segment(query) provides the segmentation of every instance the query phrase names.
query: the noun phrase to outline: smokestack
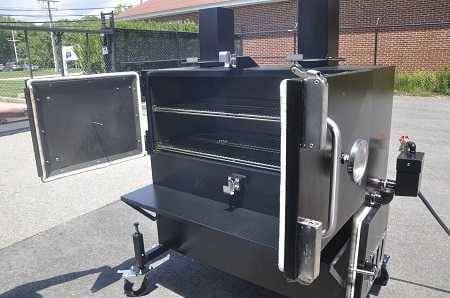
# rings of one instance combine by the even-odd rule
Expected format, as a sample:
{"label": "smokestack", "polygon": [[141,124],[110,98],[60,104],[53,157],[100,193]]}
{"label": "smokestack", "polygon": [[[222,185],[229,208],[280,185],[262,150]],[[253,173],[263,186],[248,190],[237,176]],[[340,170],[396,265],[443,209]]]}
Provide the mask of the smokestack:
{"label": "smokestack", "polygon": [[206,9],[200,10],[199,15],[199,27],[200,49],[200,59],[203,61],[218,61],[219,51],[228,51],[234,54],[234,12],[232,9],[222,8],[210,8]]}
{"label": "smokestack", "polygon": [[[298,0],[298,50],[305,60],[311,59],[324,61],[321,63],[317,61],[313,65],[320,66],[316,63],[327,65],[326,58],[330,57],[337,58],[338,53],[339,31],[339,0]],[[305,61],[307,65],[310,62]]]}

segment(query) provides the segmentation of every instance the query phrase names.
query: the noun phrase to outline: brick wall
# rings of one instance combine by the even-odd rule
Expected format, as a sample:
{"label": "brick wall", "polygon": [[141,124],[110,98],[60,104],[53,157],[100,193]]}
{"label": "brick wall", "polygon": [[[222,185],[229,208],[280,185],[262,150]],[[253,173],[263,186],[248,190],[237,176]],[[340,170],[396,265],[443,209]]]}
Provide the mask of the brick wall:
{"label": "brick wall", "polygon": [[[372,64],[374,59],[375,25],[379,17],[378,51],[377,60],[378,64],[389,65],[396,65],[399,70],[409,71],[423,69],[439,70],[450,66],[450,0],[370,0],[341,0],[339,56],[345,58],[347,64]],[[240,7],[234,8],[235,16],[235,31],[242,39],[243,54],[253,56],[258,63],[284,63],[288,54],[295,52],[295,34],[286,30],[295,28],[296,16],[296,0],[290,0],[283,2]],[[158,18],[163,21],[188,20],[198,22],[198,13],[191,13],[182,15]],[[258,34],[254,32],[263,32]]]}
{"label": "brick wall", "polygon": [[[395,31],[380,31],[378,39],[378,47],[377,64],[382,65],[396,65],[398,70],[404,71],[423,70],[441,70],[445,68],[450,68],[450,28],[426,28],[422,29]],[[345,63],[350,64],[372,64],[374,59],[374,32],[369,32],[357,33],[341,33],[340,38],[339,55],[347,59]]]}
{"label": "brick wall", "polygon": [[450,1],[446,0],[391,0],[387,1],[341,0],[340,33],[339,55],[347,59],[346,63],[355,64],[366,64],[373,63],[375,42],[375,26],[379,18],[378,54],[377,59],[378,64],[396,65],[398,70],[408,71],[422,69],[437,70],[450,67]]}

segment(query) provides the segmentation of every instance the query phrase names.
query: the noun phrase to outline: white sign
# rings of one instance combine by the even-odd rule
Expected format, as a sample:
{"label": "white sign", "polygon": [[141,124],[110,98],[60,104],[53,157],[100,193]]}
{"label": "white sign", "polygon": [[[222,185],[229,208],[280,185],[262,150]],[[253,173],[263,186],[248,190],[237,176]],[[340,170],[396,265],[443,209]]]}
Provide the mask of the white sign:
{"label": "white sign", "polygon": [[78,61],[78,58],[73,48],[73,46],[64,46],[62,47],[63,59],[65,61]]}

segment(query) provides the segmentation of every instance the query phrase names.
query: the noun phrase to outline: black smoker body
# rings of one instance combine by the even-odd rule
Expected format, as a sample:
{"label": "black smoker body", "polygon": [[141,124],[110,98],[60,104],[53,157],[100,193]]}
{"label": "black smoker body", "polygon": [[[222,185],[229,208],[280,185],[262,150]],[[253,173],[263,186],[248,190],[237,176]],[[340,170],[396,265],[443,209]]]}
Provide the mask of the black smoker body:
{"label": "black smoker body", "polygon": [[[294,77],[286,66],[241,69],[215,68],[189,68],[147,71],[144,76],[148,87],[146,91],[149,131],[146,142],[151,158],[154,185],[124,196],[123,200],[131,206],[156,212],[159,243],[199,261],[279,293],[294,297],[344,297],[345,286],[340,278],[346,280],[352,217],[364,203],[365,191],[350,180],[345,167],[341,167],[337,203],[338,211],[336,232],[323,242],[319,277],[309,286],[289,282],[278,268],[280,185],[280,82]],[[332,118],[340,128],[342,140],[342,152],[349,152],[354,141],[360,137],[369,141],[370,154],[367,176],[386,177],[390,131],[394,69],[386,67],[368,67],[364,68],[339,66],[316,68],[324,74],[328,82],[328,117]],[[298,158],[298,201],[296,215],[328,224],[331,160],[331,137],[328,133],[326,150],[300,150]],[[387,226],[388,207],[379,207],[370,231],[365,234],[365,245],[360,245],[359,263],[377,265],[382,255],[384,234]],[[366,296],[373,282],[372,278],[358,277],[355,297]],[[287,94],[302,99],[302,88]],[[239,186],[234,192],[230,190],[237,177]],[[299,106],[299,119],[306,117]]]}

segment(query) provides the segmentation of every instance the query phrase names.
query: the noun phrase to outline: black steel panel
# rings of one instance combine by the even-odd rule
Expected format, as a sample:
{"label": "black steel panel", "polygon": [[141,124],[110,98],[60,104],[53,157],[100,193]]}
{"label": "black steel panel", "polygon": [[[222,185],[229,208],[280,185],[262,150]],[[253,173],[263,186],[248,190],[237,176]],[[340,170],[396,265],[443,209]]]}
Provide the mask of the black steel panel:
{"label": "black steel panel", "polygon": [[150,185],[123,196],[122,200],[132,206],[139,207],[156,213],[183,223],[191,223],[237,237],[251,242],[258,243],[259,245],[276,249],[278,223],[277,218],[260,213],[241,208],[229,209],[227,204],[218,202],[205,198],[187,193],[156,185]]}
{"label": "black steel panel", "polygon": [[44,179],[99,165],[103,163],[108,163],[142,153],[142,148],[140,117],[139,81],[136,73],[126,73],[120,75],[114,74],[110,75],[74,77],[59,79],[44,79],[30,80],[28,83],[30,95],[29,107],[33,112],[33,139],[38,146],[40,155],[37,160],[41,161]]}
{"label": "black steel panel", "polygon": [[222,186],[226,184],[227,180],[227,176],[234,173],[246,176],[243,187],[238,206],[239,207],[278,217],[279,201],[279,174],[275,172],[242,167],[226,163],[194,158],[177,154],[159,152],[152,155],[152,162],[153,180],[155,184],[167,187],[213,200],[218,202],[227,203],[229,198],[223,193]]}
{"label": "black steel panel", "polygon": [[277,267],[277,250],[227,234],[211,229],[193,224],[185,224],[170,219],[162,215],[158,220],[158,237],[161,244],[169,245],[179,252],[195,259],[203,264],[211,266],[255,284],[289,297],[339,298],[344,296],[344,290],[331,275],[326,264],[321,263],[321,276],[310,286],[302,286],[298,283],[288,282]]}
{"label": "black steel panel", "polygon": [[[369,160],[367,168],[367,175],[373,177],[386,177],[387,171],[391,125],[393,95],[394,67],[371,67],[359,71],[329,75],[327,79],[329,84],[329,116],[340,126],[342,137],[342,152],[349,153],[353,142],[358,138],[369,140]],[[338,202],[338,229],[360,208],[364,199],[364,189],[354,184],[347,173],[345,167],[341,167],[340,187]],[[319,207],[315,212],[322,212]]]}

